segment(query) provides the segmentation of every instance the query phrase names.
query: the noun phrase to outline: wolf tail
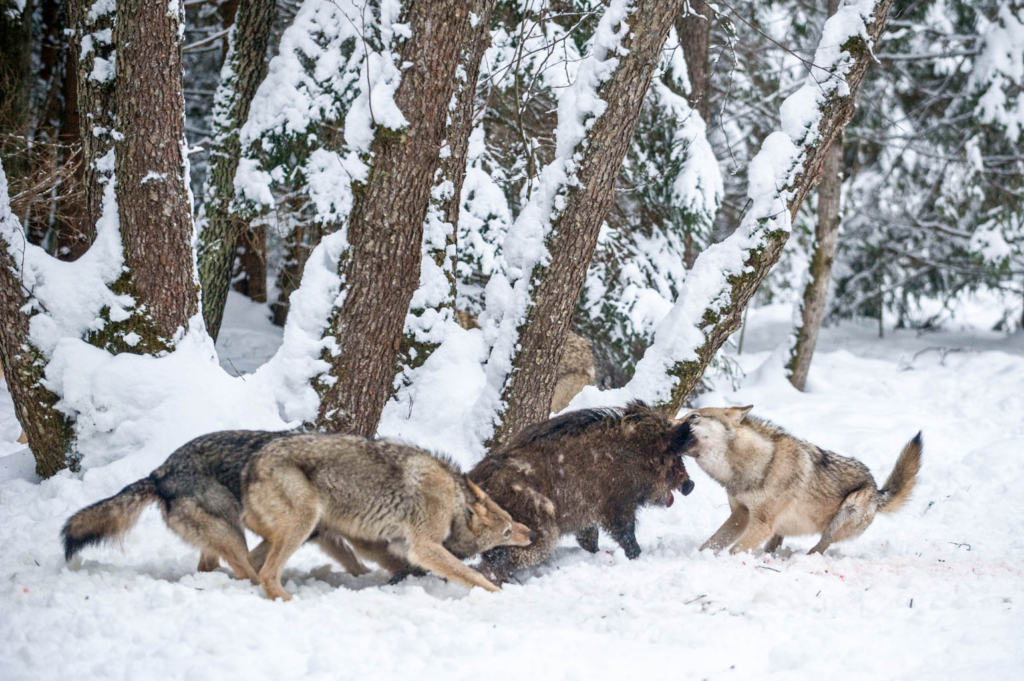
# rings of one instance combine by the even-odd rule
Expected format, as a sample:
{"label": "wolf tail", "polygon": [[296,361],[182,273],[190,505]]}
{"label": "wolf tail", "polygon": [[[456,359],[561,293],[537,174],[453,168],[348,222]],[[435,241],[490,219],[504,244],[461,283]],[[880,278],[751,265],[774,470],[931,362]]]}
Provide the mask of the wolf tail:
{"label": "wolf tail", "polygon": [[119,539],[134,526],[144,508],[159,499],[155,481],[147,477],[130,484],[113,496],[82,509],[68,519],[61,532],[66,560],[70,560],[84,547],[107,541]]}
{"label": "wolf tail", "polygon": [[894,468],[879,492],[880,498],[879,511],[888,514],[897,512],[908,502],[916,482],[916,478],[921,466],[921,458],[923,446],[922,434],[920,431],[911,441],[906,444],[901,452]]}

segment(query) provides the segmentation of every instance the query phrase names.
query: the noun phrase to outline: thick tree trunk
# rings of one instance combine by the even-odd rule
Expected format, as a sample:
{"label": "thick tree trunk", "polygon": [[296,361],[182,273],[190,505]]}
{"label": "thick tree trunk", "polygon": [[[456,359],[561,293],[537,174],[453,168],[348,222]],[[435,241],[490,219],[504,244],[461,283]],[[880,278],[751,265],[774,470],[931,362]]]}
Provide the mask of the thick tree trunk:
{"label": "thick tree trunk", "polygon": [[249,227],[239,238],[239,276],[235,278],[233,288],[255,302],[262,303],[267,303],[267,292],[266,279],[267,273],[266,250],[266,227],[262,224]]}
{"label": "thick tree trunk", "polygon": [[503,400],[507,406],[491,442],[498,444],[531,424],[548,417],[557,378],[557,368],[602,224],[614,200],[613,187],[641,112],[641,108],[668,33],[682,5],[682,0],[640,0],[626,19],[631,30],[623,42],[623,54],[613,75],[599,89],[598,94],[607,104],[607,108],[593,124],[577,165],[579,184],[567,190],[564,207],[553,220],[547,243],[550,262],[533,275],[540,281],[533,288],[532,303],[520,332],[512,372],[503,392]]}
{"label": "thick tree trunk", "polygon": [[33,79],[32,66],[32,19],[35,8],[34,0],[28,0],[21,14],[17,14],[13,7],[0,11],[0,109],[0,131],[4,136],[0,141],[0,155],[3,159],[8,177],[17,186],[19,180],[28,176],[31,170],[28,156],[25,149],[25,138],[31,126],[31,100]]}
{"label": "thick tree trunk", "polygon": [[[192,208],[188,183],[184,112],[182,51],[184,11],[181,0],[171,4],[141,0],[118,0],[115,34],[116,50],[116,94],[118,138],[115,151],[116,195],[127,271],[114,286],[115,291],[130,293],[136,300],[136,311],[125,324],[112,324],[105,341],[109,350],[142,353],[171,349],[178,333],[188,328],[189,319],[197,312],[199,297],[194,264]],[[126,340],[125,333],[137,334]]]}
{"label": "thick tree trunk", "polygon": [[818,188],[818,220],[815,235],[815,244],[809,267],[809,278],[802,297],[801,321],[794,331],[796,337],[792,348],[787,370],[790,382],[799,390],[804,390],[814,350],[824,317],[834,258],[838,241],[842,159],[842,135],[840,134],[828,153],[822,170],[823,176]]}
{"label": "thick tree trunk", "polygon": [[48,477],[72,463],[68,458],[73,436],[71,424],[68,418],[54,408],[59,398],[45,387],[42,382],[46,359],[28,338],[31,318],[38,308],[29,304],[29,294],[22,285],[20,251],[26,248],[25,236],[9,208],[7,179],[0,165],[0,318],[4,319],[0,327],[0,364],[15,407],[15,413],[23,429],[36,462],[36,471],[42,477]]}
{"label": "thick tree trunk", "polygon": [[67,8],[71,44],[70,49],[75,64],[76,88],[82,160],[82,185],[85,216],[82,223],[86,231],[84,235],[89,243],[95,238],[95,226],[102,213],[104,186],[113,174],[113,158],[110,154],[114,144],[116,102],[115,98],[114,61],[115,46],[111,34],[115,21],[115,12],[103,11],[111,6],[91,0],[69,0]]}
{"label": "thick tree trunk", "polygon": [[[679,411],[719,349],[740,326],[743,310],[761,283],[778,260],[788,237],[788,231],[772,230],[759,236],[762,244],[750,250],[744,273],[728,277],[728,287],[720,294],[730,302],[722,309],[706,309],[700,328],[706,340],[695,350],[698,359],[676,362],[667,371],[676,381],[669,398],[658,405],[670,414]],[[854,113],[856,94],[873,57],[862,37],[852,37],[841,46],[854,60],[845,77],[846,86],[830,90],[824,102],[818,106],[822,114],[817,136],[811,143],[795,140],[802,147],[795,179],[778,192],[785,200],[790,216],[794,217],[819,177],[828,151]],[[877,0],[871,20],[866,25],[868,35],[875,45],[884,28],[893,0]],[[758,221],[766,224],[770,216],[765,216]]]}
{"label": "thick tree trunk", "polygon": [[234,179],[241,153],[239,130],[247,119],[251,102],[267,71],[266,53],[274,17],[275,0],[246,0],[239,4],[231,32],[222,81],[215,97],[213,116],[214,135],[210,147],[210,170],[204,206],[207,222],[200,236],[199,271],[203,294],[203,314],[209,334],[216,339],[220,329],[240,234],[249,227],[232,212],[231,204],[235,194]]}
{"label": "thick tree trunk", "polygon": [[469,26],[470,0],[436,0],[405,4],[411,35],[401,48],[402,61],[411,65],[404,70],[394,100],[409,124],[396,132],[378,125],[371,148],[372,162],[367,182],[353,185],[353,205],[348,222],[349,249],[339,266],[345,285],[344,303],[334,311],[327,333],[337,338],[338,353],[330,359],[333,384],[321,389],[322,403],[316,424],[327,430],[373,435],[395,376],[396,358],[410,301],[419,281],[423,228],[454,86],[459,50]]}
{"label": "thick tree trunk", "polygon": [[[425,233],[424,253],[444,272],[448,282],[448,294],[441,300],[429,301],[436,310],[447,308],[448,312],[438,317],[438,323],[454,314],[457,291],[457,238],[462,189],[465,178],[470,135],[473,130],[476,88],[482,58],[490,43],[490,22],[496,0],[471,0],[471,12],[478,22],[466,32],[459,50],[459,66],[456,77],[454,105],[449,114],[445,134],[445,146],[440,159],[430,200],[427,221],[440,223],[448,230],[446,235]],[[422,365],[438,346],[440,342],[419,342],[415,334],[407,331],[402,340],[399,365],[413,369]],[[411,315],[419,314],[423,310],[410,310]]]}

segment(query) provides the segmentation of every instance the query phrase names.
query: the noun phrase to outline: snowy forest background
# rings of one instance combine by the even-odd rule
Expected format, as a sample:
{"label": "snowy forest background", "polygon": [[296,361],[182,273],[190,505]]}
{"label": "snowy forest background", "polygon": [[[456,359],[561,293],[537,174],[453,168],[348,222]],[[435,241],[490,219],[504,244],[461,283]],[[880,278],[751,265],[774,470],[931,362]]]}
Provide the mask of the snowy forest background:
{"label": "snowy forest background", "polygon": [[158,10],[136,0],[4,0],[0,151],[3,161],[4,331],[1,335],[5,376],[41,475],[48,475],[110,444],[112,407],[132,400],[96,389],[95,376],[142,366],[120,355],[145,355],[157,377],[170,355],[195,353],[184,374],[202,386],[230,288],[252,298],[285,330],[283,346],[255,375],[279,422],[374,434],[382,414],[388,430],[477,452],[546,415],[569,327],[593,346],[595,383],[573,405],[603,404],[638,397],[679,409],[695,392],[735,378],[739,368],[721,352],[751,301],[791,301],[795,309],[788,373],[801,388],[820,324],[854,316],[922,330],[944,324],[966,292],[991,291],[1005,309],[995,327],[1011,332],[1024,322],[1023,8],[1011,0],[853,1],[838,7],[805,1],[737,3],[465,0],[411,5],[393,0],[184,0]]}
{"label": "snowy forest background", "polygon": [[[778,0],[0,0],[0,563],[0,679],[20,679],[565,678],[1018,678],[1024,661],[1024,460],[1024,5],[1018,0]],[[667,508],[646,508],[636,529],[642,555],[633,561],[606,535],[593,555],[566,536],[549,560],[492,594],[423,575],[390,586],[386,569],[350,576],[310,544],[296,551],[282,576],[293,601],[278,604],[224,569],[197,573],[198,552],[169,531],[155,507],[144,512],[121,546],[97,546],[66,562],[59,531],[70,514],[151,473],[186,441],[217,430],[313,428],[394,437],[446,454],[466,470],[513,433],[566,405],[570,408],[619,405],[638,397],[666,410],[743,405],[816,446],[858,459],[883,481],[906,440],[923,431],[923,466],[908,506],[824,554],[804,555],[817,538],[793,536],[774,554],[715,555],[698,549],[730,513],[725,490],[688,459],[694,492]]]}

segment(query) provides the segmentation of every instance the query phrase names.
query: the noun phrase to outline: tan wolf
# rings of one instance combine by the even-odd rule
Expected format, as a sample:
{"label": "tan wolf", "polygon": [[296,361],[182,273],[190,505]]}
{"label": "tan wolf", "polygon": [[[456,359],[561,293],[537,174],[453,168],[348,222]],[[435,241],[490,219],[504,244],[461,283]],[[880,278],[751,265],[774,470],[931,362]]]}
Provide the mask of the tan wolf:
{"label": "tan wolf", "polygon": [[716,551],[731,545],[730,553],[752,551],[763,545],[766,552],[776,551],[785,536],[821,534],[820,540],[809,552],[824,552],[831,543],[859,536],[872,522],[876,512],[894,513],[904,506],[910,498],[921,465],[922,437],[920,432],[906,444],[885,484],[879,489],[866,466],[855,459],[841,456],[794,437],[772,423],[750,416],[751,406],[727,408],[705,408],[690,412],[679,421],[689,426],[690,440],[683,453],[693,457],[701,468],[726,489],[731,510],[730,518],[702,546]]}
{"label": "tan wolf", "polygon": [[342,537],[357,553],[396,573],[410,566],[426,569],[457,583],[496,592],[499,588],[460,560],[498,546],[528,546],[536,535],[526,526],[517,522],[471,481],[449,459],[400,442],[343,435],[308,434],[271,442],[252,456],[242,473],[243,522],[266,540],[266,547],[256,549],[254,558],[262,561],[258,575],[269,598],[291,599],[280,583],[281,570],[290,555],[313,534],[333,542]]}

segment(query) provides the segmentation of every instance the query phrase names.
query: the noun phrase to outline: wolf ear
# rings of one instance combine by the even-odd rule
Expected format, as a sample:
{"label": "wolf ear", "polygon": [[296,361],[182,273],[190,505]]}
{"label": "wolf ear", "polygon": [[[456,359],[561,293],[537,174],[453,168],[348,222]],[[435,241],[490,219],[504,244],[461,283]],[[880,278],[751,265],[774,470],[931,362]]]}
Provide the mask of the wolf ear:
{"label": "wolf ear", "polygon": [[728,411],[730,416],[738,423],[743,422],[753,408],[753,405],[749,405],[744,407],[731,407]]}
{"label": "wolf ear", "polygon": [[482,521],[487,522],[489,517],[487,509],[484,503],[473,503],[470,507],[473,514]]}
{"label": "wolf ear", "polygon": [[488,498],[486,493],[480,488],[471,480],[467,476],[465,480],[468,486],[473,493],[479,501],[483,501]]}

